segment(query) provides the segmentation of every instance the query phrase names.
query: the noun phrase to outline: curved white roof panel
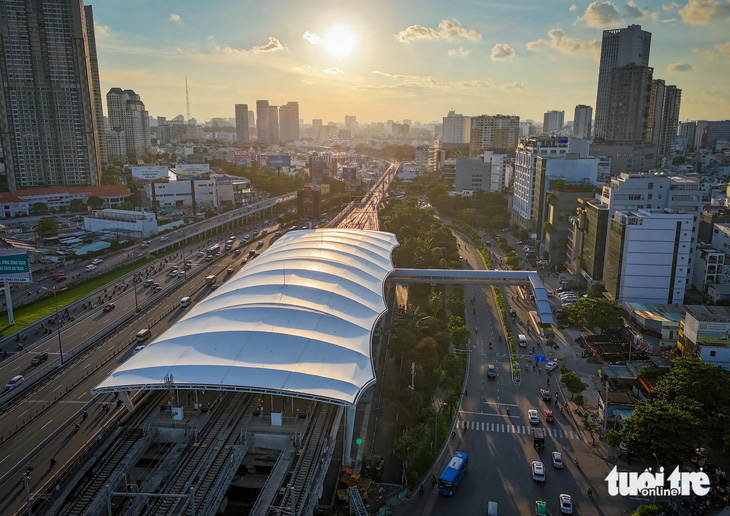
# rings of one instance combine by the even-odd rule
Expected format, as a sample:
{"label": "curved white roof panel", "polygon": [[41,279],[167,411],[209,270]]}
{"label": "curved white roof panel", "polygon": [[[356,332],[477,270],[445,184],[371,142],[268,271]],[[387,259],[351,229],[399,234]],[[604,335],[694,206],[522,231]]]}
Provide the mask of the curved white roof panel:
{"label": "curved white roof panel", "polygon": [[384,281],[393,268],[390,252],[399,244],[393,234],[373,231],[334,229],[291,231],[195,306],[181,319],[140,352],[125,362],[92,392],[168,388],[164,380],[170,376],[176,387],[270,393],[303,397],[339,404],[354,404],[365,387],[375,380],[371,354],[371,333],[378,319],[386,310],[384,299]]}

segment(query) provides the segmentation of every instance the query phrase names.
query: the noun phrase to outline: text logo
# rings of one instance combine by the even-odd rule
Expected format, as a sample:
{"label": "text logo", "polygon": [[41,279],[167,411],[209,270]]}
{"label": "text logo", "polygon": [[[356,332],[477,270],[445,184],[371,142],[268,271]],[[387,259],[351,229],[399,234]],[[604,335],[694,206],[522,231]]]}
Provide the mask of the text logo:
{"label": "text logo", "polygon": [[616,466],[614,467],[605,479],[608,484],[608,491],[611,496],[639,496],[688,496],[693,493],[698,496],[704,496],[710,492],[710,481],[708,475],[702,471],[696,472],[680,472],[678,465],[665,480],[664,467],[660,468],[658,472],[652,472],[650,468],[641,473],[635,472],[619,472]]}

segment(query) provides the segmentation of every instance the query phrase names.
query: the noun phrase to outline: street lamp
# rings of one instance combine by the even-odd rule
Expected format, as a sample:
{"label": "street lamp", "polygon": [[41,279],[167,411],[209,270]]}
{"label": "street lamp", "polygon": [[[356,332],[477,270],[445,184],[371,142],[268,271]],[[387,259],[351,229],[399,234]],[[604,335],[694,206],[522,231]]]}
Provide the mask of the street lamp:
{"label": "street lamp", "polygon": [[58,312],[57,295],[57,291],[55,287],[51,289],[45,287],[41,287],[47,291],[52,291],[54,295],[55,309],[56,320],[57,326],[57,331],[59,347],[60,357],[60,364],[63,365],[63,353],[61,337],[61,323]]}
{"label": "street lamp", "polygon": [[29,483],[30,479],[28,471],[26,469],[23,476],[23,482],[25,490],[26,496],[27,506],[27,510],[28,516],[32,516],[32,512],[30,494],[30,490]]}

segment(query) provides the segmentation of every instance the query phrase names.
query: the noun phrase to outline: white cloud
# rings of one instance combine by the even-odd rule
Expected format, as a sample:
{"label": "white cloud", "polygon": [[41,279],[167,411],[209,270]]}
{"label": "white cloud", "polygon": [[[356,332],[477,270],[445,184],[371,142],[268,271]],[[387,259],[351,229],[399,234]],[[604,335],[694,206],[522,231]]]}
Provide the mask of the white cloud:
{"label": "white cloud", "polygon": [[687,63],[673,63],[668,66],[667,69],[668,72],[689,72],[694,70],[691,64]]}
{"label": "white cloud", "polygon": [[572,4],[569,9],[570,12],[575,12],[577,10],[577,6],[576,4]]}
{"label": "white cloud", "polygon": [[340,69],[336,67],[330,67],[332,68],[323,69],[322,72],[329,74],[335,75],[336,74],[343,74],[344,72]]}
{"label": "white cloud", "polygon": [[678,11],[684,23],[698,25],[704,25],[717,18],[722,18],[730,16],[730,0],[690,0],[687,4]]}
{"label": "white cloud", "polygon": [[583,16],[579,18],[590,27],[595,28],[602,28],[620,23],[620,16],[618,8],[610,1],[594,1],[587,7]]}
{"label": "white cloud", "polygon": [[[713,61],[716,56],[714,51],[710,49],[704,50],[697,48],[693,48],[692,50],[695,54],[704,58],[710,61]],[[730,48],[730,43],[729,41],[728,45]],[[729,47],[729,51],[730,53],[730,49]],[[716,47],[718,46],[717,44]]]}
{"label": "white cloud", "polygon": [[650,19],[655,20],[658,18],[658,13],[653,13],[646,9],[644,9],[635,4],[633,0],[631,0],[624,7],[625,13],[626,11],[628,17],[640,20],[646,19]]}
{"label": "white cloud", "polygon": [[490,56],[492,60],[500,60],[509,58],[514,57],[515,53],[514,49],[507,44],[496,44],[491,50],[491,56]]}
{"label": "white cloud", "polygon": [[268,52],[273,51],[280,50],[284,48],[278,39],[274,37],[269,37],[268,43],[262,46],[256,46],[252,47],[251,52]]}
{"label": "white cloud", "polygon": [[556,28],[548,31],[549,39],[541,39],[527,43],[527,49],[530,51],[539,51],[546,48],[554,49],[564,54],[591,53],[597,60],[600,53],[600,42],[597,38],[589,41],[568,37],[563,29]]}
{"label": "white cloud", "polygon": [[675,18],[670,18],[668,19],[660,20],[661,23],[672,23],[677,21],[677,19]]}
{"label": "white cloud", "polygon": [[310,43],[314,45],[318,45],[320,42],[320,37],[315,33],[311,33],[307,31],[303,34],[303,39],[307,40]]}
{"label": "white cloud", "polygon": [[181,18],[179,14],[173,14],[175,13],[171,14],[170,15],[169,19],[172,21],[177,22],[181,22]]}
{"label": "white cloud", "polygon": [[94,24],[94,30],[95,38],[100,39],[105,38],[110,36],[112,32],[110,25],[104,25]]}
{"label": "white cloud", "polygon": [[675,9],[680,6],[676,2],[672,2],[672,3],[662,5],[662,9],[665,11],[671,11]]}
{"label": "white cloud", "polygon": [[412,25],[401,31],[396,34],[397,39],[402,42],[406,42],[418,39],[451,39],[461,37],[475,41],[481,39],[482,35],[476,31],[464,28],[458,20],[442,20],[439,24],[438,29],[416,25]]}
{"label": "white cloud", "polygon": [[726,56],[730,57],[730,41],[728,41],[728,42],[720,44],[716,44],[715,47],[719,53],[723,54]]}
{"label": "white cloud", "polygon": [[268,43],[260,46],[254,46],[250,49],[237,49],[229,46],[223,47],[216,46],[214,50],[205,52],[207,54],[216,54],[226,56],[242,56],[251,54],[276,51],[284,48],[278,39],[274,37],[269,37]]}
{"label": "white cloud", "polygon": [[448,56],[453,57],[458,56],[463,57],[467,56],[472,53],[472,50],[460,47],[457,49],[449,49],[447,53]]}

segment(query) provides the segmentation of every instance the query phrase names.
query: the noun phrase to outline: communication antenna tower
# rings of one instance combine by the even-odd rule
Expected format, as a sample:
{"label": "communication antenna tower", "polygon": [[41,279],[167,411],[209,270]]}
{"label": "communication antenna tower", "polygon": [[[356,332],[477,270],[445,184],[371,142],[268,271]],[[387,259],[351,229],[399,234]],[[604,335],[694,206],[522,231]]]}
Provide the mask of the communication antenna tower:
{"label": "communication antenna tower", "polygon": [[189,95],[188,88],[187,77],[185,77],[185,81],[186,99],[187,121],[189,122],[190,118],[191,120],[190,109]]}

